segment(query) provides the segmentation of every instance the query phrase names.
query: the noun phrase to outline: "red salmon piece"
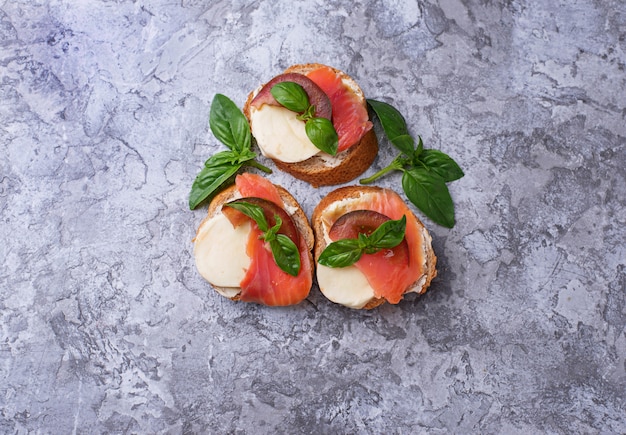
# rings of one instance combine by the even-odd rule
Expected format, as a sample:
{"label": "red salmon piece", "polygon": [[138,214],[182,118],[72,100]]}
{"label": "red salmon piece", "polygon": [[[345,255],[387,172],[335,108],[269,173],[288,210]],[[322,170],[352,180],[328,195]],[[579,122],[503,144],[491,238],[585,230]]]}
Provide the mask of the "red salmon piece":
{"label": "red salmon piece", "polygon": [[259,175],[248,173],[237,174],[235,184],[240,194],[245,197],[257,197],[266,199],[281,207],[284,207],[283,201],[276,187],[268,180]]}
{"label": "red salmon piece", "polygon": [[332,122],[339,137],[338,152],[344,151],[359,141],[373,126],[372,122],[370,121],[366,107],[356,94],[349,89],[342,81],[340,75],[327,66],[323,66],[307,73],[307,77],[317,84],[329,97],[332,107]]}
{"label": "red salmon piece", "polygon": [[[297,235],[297,245],[300,253],[301,267],[299,274],[295,277],[281,270],[275,262],[268,243],[259,238],[262,233],[253,221],[246,249],[247,254],[251,260],[249,269],[240,284],[241,290],[240,297],[242,301],[259,303],[271,306],[284,306],[299,303],[308,296],[312,283],[312,265],[309,258],[308,248],[302,235]],[[259,175],[244,173],[237,176],[235,183],[240,194],[245,197],[263,198],[283,208],[284,205],[277,188],[269,181]]]}

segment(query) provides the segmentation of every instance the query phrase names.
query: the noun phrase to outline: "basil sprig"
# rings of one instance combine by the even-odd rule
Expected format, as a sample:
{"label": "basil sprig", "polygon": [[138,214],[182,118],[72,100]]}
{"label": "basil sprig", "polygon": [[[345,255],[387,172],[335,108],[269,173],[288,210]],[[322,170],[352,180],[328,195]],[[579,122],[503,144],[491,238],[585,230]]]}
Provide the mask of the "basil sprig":
{"label": "basil sprig", "polygon": [[364,253],[373,254],[383,249],[390,249],[400,244],[404,238],[406,226],[406,215],[400,219],[387,221],[382,224],[369,235],[359,233],[357,239],[341,239],[331,243],[325,248],[318,259],[318,263],[328,267],[338,268],[350,266],[359,260]]}
{"label": "basil sprig", "polygon": [[240,109],[227,97],[216,93],[211,105],[209,124],[213,135],[225,145],[229,150],[216,153],[205,162],[204,166],[193,182],[189,197],[189,207],[193,210],[203,201],[211,196],[232,179],[239,169],[245,165],[253,166],[267,173],[272,173],[270,169],[256,161],[257,154],[251,151],[251,134],[249,124]]}
{"label": "basil sprig", "polygon": [[261,237],[264,241],[268,242],[270,246],[274,260],[281,270],[293,276],[297,276],[300,270],[301,265],[300,254],[298,249],[294,242],[286,235],[278,233],[283,222],[278,215],[275,215],[275,225],[270,227],[265,217],[263,209],[260,206],[243,201],[224,204],[239,211],[254,220],[259,228],[263,233]]}
{"label": "basil sprig", "polygon": [[293,82],[286,81],[278,83],[271,88],[270,92],[277,102],[289,110],[298,113],[298,119],[305,121],[305,131],[310,141],[319,149],[331,155],[336,155],[338,146],[338,135],[331,121],[326,118],[315,117],[315,106],[310,105],[308,95],[302,86]]}
{"label": "basil sprig", "polygon": [[397,109],[386,103],[368,98],[367,102],[376,114],[389,141],[401,152],[389,165],[370,177],[360,180],[360,184],[368,184],[391,171],[398,170],[403,172],[402,181],[402,187],[409,200],[420,210],[434,222],[445,227],[452,228],[455,223],[454,205],[448,189],[446,183],[459,179],[465,175],[457,163],[445,153],[434,149],[424,149],[420,136],[416,147],[414,139],[410,135],[404,118]]}

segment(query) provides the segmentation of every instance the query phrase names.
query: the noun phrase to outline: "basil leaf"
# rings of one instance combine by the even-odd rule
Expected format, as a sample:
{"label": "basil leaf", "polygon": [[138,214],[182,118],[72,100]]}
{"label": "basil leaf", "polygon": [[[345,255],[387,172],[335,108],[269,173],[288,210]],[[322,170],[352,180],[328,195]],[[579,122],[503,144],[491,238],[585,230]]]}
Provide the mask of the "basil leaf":
{"label": "basil leaf", "polygon": [[414,144],[415,146],[414,140],[411,136],[407,134],[408,135],[402,135],[398,136],[391,140],[392,144],[393,144],[406,155],[410,157],[414,154]]}
{"label": "basil leaf", "polygon": [[432,149],[425,149],[419,157],[419,160],[425,164],[428,168],[442,177],[446,183],[462,178],[464,174],[462,170],[454,160],[446,154],[438,150]]}
{"label": "basil leaf", "polygon": [[305,131],[310,141],[319,149],[331,155],[336,155],[338,146],[338,136],[330,120],[323,118],[313,118],[305,123]]}
{"label": "basil leaf", "polygon": [[331,243],[325,248],[318,259],[318,263],[328,267],[346,267],[351,265],[360,259],[363,253],[363,249],[360,247],[357,239],[342,239]]}
{"label": "basil leaf", "polygon": [[454,206],[444,179],[437,174],[424,168],[413,168],[405,170],[402,179],[402,185],[406,195],[412,203],[434,222],[445,227],[451,228],[455,225],[454,210]]}
{"label": "basil leaf", "polygon": [[236,157],[236,162],[238,163],[242,163],[247,162],[256,158],[257,154],[249,149],[243,149]]}
{"label": "basil leaf", "polygon": [[247,120],[239,108],[227,97],[221,94],[216,94],[211,105],[209,122],[211,130],[215,137],[232,150],[240,152],[251,147],[251,134],[249,125]]}
{"label": "basil leaf", "polygon": [[262,208],[257,205],[253,204],[244,201],[235,202],[227,203],[225,205],[235,209],[254,220],[257,224],[260,230],[264,232],[268,231],[269,227]]}
{"label": "basil leaf", "polygon": [[294,242],[287,236],[283,234],[277,234],[275,238],[269,242],[274,259],[279,268],[285,272],[293,276],[297,276],[300,270],[301,265],[300,254],[298,249]]}
{"label": "basil leaf", "polygon": [[414,157],[416,157],[416,158],[422,153],[423,149],[423,142],[421,136],[418,136],[419,140],[417,149],[415,150]]}
{"label": "basil leaf", "polygon": [[367,99],[367,102],[374,111],[378,117],[385,133],[387,137],[397,148],[408,156],[412,156],[414,151],[414,144],[413,140],[409,141],[406,139],[395,140],[401,136],[410,136],[408,130],[405,119],[399,111],[389,104],[379,101],[371,99]]}
{"label": "basil leaf", "polygon": [[229,150],[227,151],[221,151],[213,155],[207,160],[205,162],[204,167],[212,167],[226,165],[233,165],[238,163],[238,157],[237,153]]}
{"label": "basil leaf", "polygon": [[286,81],[278,83],[271,88],[270,92],[277,102],[289,110],[300,113],[305,112],[309,109],[309,99],[307,94],[303,87],[298,84],[293,82]]}
{"label": "basil leaf", "polygon": [[402,216],[402,218],[397,220],[391,220],[387,221],[382,224],[368,236],[369,246],[379,249],[386,249],[393,248],[401,243],[405,236],[406,222],[406,216]]}
{"label": "basil leaf", "polygon": [[213,195],[223,185],[242,167],[244,163],[254,159],[257,154],[249,150],[243,150],[239,155],[234,151],[220,151],[210,157],[205,163],[203,168],[193,182],[189,198],[189,207],[193,210],[203,201]]}
{"label": "basil leaf", "polygon": [[191,210],[195,209],[200,203],[211,196],[231,177],[239,170],[242,164],[230,165],[232,164],[217,161],[211,164],[212,157],[205,164],[205,166],[196,177],[192,185],[189,200],[189,206]]}

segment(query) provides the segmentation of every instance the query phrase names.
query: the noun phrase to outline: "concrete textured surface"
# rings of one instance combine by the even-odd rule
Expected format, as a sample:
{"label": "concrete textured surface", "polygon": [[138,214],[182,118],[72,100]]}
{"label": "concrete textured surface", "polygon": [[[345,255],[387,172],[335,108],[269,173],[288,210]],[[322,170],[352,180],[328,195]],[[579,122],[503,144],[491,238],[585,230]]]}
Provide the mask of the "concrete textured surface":
{"label": "concrete textured surface", "polygon": [[[315,433],[626,433],[626,5],[622,0],[549,2],[526,0],[329,1],[70,0],[0,0],[0,433]],[[294,63],[323,62],[352,74],[368,97],[390,101],[405,114],[412,134],[422,136],[426,147],[441,149],[458,160],[466,177],[450,184],[457,211],[457,224],[451,231],[427,221],[439,259],[439,275],[426,295],[363,313],[330,304],[315,287],[306,301],[298,306],[276,309],[224,300],[199,277],[192,258],[192,238],[207,206],[190,212],[186,203],[191,183],[207,157],[222,148],[208,128],[209,102],[221,92],[242,106],[248,92]],[[309,214],[330,188],[315,189],[276,170],[269,178],[291,190]],[[387,164],[396,153],[385,141],[369,174]],[[400,174],[392,174],[377,183],[400,191]]]}

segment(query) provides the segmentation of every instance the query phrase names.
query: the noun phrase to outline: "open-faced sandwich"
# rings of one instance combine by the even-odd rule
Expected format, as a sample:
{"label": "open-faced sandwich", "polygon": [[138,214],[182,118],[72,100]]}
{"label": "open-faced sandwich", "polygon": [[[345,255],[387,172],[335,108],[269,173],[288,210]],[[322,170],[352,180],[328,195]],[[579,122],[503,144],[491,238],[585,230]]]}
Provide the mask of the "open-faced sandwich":
{"label": "open-faced sandwich", "polygon": [[315,186],[334,185],[348,182],[363,173],[372,163],[378,151],[378,142],[368,116],[366,99],[358,84],[344,72],[321,64],[304,64],[292,66],[250,94],[243,110],[250,123],[252,133],[263,155],[272,159],[278,168]]}
{"label": "open-faced sandwich", "polygon": [[357,309],[370,309],[386,302],[396,304],[409,292],[424,293],[436,275],[436,257],[432,248],[430,235],[419,219],[414,215],[398,194],[389,189],[370,186],[347,186],[332,191],[317,205],[312,216],[312,223],[315,234],[315,253],[317,282],[323,294],[333,302]]}
{"label": "open-faced sandwich", "polygon": [[213,198],[209,206],[207,215],[198,228],[194,243],[194,254],[198,272],[222,295],[231,299],[277,306],[297,304],[308,296],[313,282],[313,261],[311,252],[314,242],[312,230],[305,214],[293,196],[283,188],[258,175],[247,173],[237,175],[235,184],[222,191]]}

